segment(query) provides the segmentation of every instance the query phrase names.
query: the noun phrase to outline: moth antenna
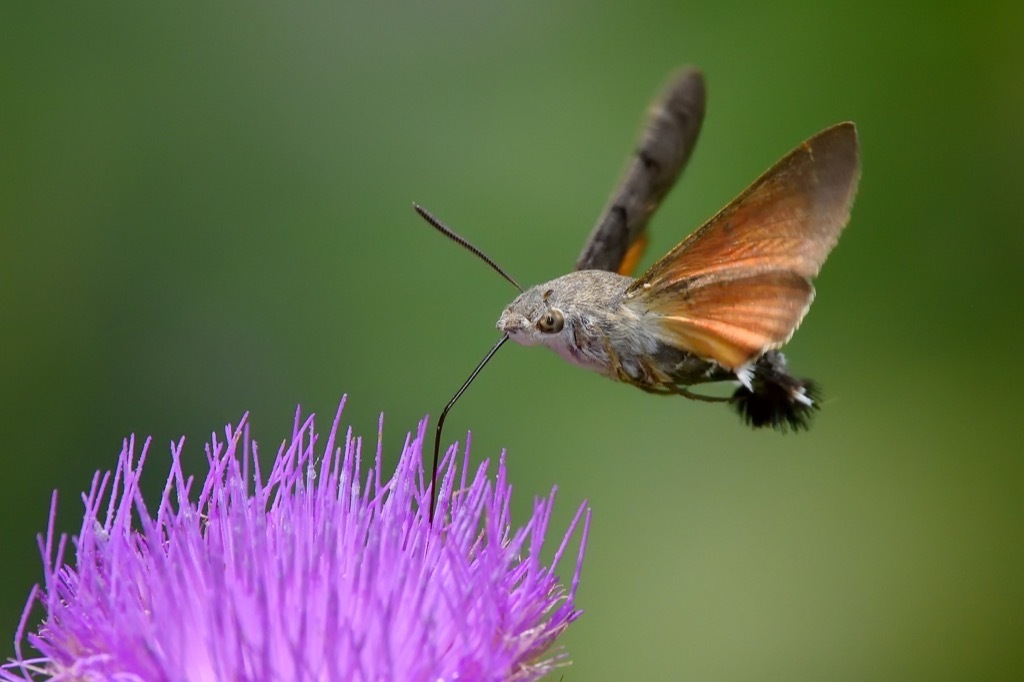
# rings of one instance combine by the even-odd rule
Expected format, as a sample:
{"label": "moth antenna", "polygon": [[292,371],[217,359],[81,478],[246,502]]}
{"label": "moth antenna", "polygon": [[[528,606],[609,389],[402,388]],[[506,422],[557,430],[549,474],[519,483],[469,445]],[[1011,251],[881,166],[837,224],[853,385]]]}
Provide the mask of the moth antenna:
{"label": "moth antenna", "polygon": [[[449,411],[484,367],[504,343],[509,340],[509,335],[504,335],[486,355],[450,400],[441,412],[436,429],[431,477],[429,514],[428,518],[430,523],[433,523],[436,501],[436,483],[439,460],[439,451],[442,434],[443,425]],[[424,216],[430,221],[429,213]],[[422,210],[417,206],[418,211]]]}
{"label": "moth antenna", "polygon": [[439,232],[475,255],[486,263],[521,292],[523,292],[522,287],[501,267],[481,250],[453,231],[420,205],[413,203],[413,207],[418,214]]}

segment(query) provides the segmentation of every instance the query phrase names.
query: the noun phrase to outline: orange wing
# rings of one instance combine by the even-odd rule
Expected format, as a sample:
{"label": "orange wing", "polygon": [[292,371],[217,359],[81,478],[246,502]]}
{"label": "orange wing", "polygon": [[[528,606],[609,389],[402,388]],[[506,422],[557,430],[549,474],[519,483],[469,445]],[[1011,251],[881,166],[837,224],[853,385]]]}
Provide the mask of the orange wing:
{"label": "orange wing", "polygon": [[627,290],[627,297],[640,300],[645,308],[659,315],[667,341],[733,369],[788,341],[808,310],[814,291],[809,279],[817,274],[847,222],[859,175],[859,149],[854,124],[842,123],[821,132],[785,156],[729,205],[659,260]]}

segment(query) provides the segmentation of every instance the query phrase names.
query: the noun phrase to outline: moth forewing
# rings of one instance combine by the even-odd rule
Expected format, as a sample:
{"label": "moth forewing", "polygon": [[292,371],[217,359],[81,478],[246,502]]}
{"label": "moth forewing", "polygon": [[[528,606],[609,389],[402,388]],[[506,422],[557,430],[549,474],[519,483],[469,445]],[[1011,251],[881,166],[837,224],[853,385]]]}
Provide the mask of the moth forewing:
{"label": "moth forewing", "polygon": [[660,284],[736,270],[758,269],[762,270],[777,269],[793,271],[805,277],[815,276],[847,223],[859,176],[859,158],[856,131],[853,123],[842,123],[822,131],[786,155],[729,204],[665,255],[637,280],[630,290],[656,290]]}
{"label": "moth forewing", "polygon": [[685,66],[672,75],[660,96],[652,104],[643,133],[622,177],[584,245],[576,264],[575,270],[603,270],[630,276],[646,246],[646,226],[654,212],[678,178],[693,151],[704,118],[706,93],[704,80],[699,69]]}
{"label": "moth forewing", "polygon": [[625,296],[657,316],[668,342],[734,370],[766,351],[785,344],[805,316],[815,293],[809,279],[817,274],[846,224],[859,176],[859,156],[855,126],[845,122],[821,132],[786,155],[727,206],[663,257],[629,287]]}

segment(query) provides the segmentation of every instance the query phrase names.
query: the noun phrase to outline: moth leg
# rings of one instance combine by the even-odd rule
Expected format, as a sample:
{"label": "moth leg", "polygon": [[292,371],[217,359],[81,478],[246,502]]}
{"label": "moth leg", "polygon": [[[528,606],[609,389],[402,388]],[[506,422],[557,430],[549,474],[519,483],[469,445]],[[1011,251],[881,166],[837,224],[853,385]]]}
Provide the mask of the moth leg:
{"label": "moth leg", "polygon": [[608,358],[610,366],[610,373],[619,380],[628,383],[635,383],[633,379],[623,369],[618,355],[614,350],[607,337],[602,335],[601,340],[602,346],[605,353]]}
{"label": "moth leg", "polygon": [[[636,387],[649,393],[660,395],[665,395],[669,394],[662,383],[647,382],[632,376],[625,371],[618,355],[614,350],[606,336],[602,336],[602,346],[609,360],[609,373],[612,378]],[[647,364],[640,361],[647,376],[653,376],[651,369]]]}
{"label": "moth leg", "polygon": [[610,374],[618,380],[655,395],[680,395],[689,399],[697,401],[714,403],[729,402],[730,398],[724,397],[710,396],[694,393],[683,387],[672,383],[670,379],[641,357],[638,362],[648,380],[633,377],[624,370],[618,354],[614,351],[606,336],[602,340],[603,347],[609,359],[610,369]]}
{"label": "moth leg", "polygon": [[646,384],[627,375],[621,374],[619,377],[622,381],[640,389],[648,393],[656,395],[671,395],[676,392],[665,385],[656,385]]}
{"label": "moth leg", "polygon": [[733,399],[727,397],[713,396],[709,396],[692,392],[685,388],[680,386],[675,386],[671,388],[671,392],[696,401],[716,403],[729,402]]}
{"label": "moth leg", "polygon": [[722,402],[729,402],[731,398],[713,396],[709,396],[692,392],[686,388],[674,382],[654,367],[649,365],[644,359],[640,361],[646,373],[655,378],[656,383],[662,388],[661,394],[671,394],[680,395],[689,399],[697,401],[717,403]]}

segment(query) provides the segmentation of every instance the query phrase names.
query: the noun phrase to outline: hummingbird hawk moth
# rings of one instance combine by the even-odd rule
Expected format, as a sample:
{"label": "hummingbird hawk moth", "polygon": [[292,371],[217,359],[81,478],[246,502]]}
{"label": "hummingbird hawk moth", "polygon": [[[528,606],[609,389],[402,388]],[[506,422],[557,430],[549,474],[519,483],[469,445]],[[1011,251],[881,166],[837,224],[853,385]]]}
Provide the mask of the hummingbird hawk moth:
{"label": "hummingbird hawk moth", "polygon": [[[793,376],[780,349],[791,337],[810,307],[815,291],[812,283],[847,222],[860,175],[859,149],[855,125],[848,121],[825,129],[793,149],[726,206],[637,278],[630,276],[647,245],[646,224],[680,174],[694,148],[705,110],[705,84],[699,70],[686,67],[675,74],[653,106],[644,133],[623,177],[583,247],[573,272],[525,290],[491,259],[415,203],[415,210],[438,230],[481,258],[522,292],[503,311],[496,325],[503,335],[441,412],[436,431],[430,519],[434,510],[434,489],[442,427],[447,413],[494,354],[509,339],[526,346],[545,345],[569,362],[652,393],[730,404],[750,427],[805,430],[819,401],[814,382]],[[733,380],[738,385],[731,397],[710,396],[690,391],[695,384]]]}

